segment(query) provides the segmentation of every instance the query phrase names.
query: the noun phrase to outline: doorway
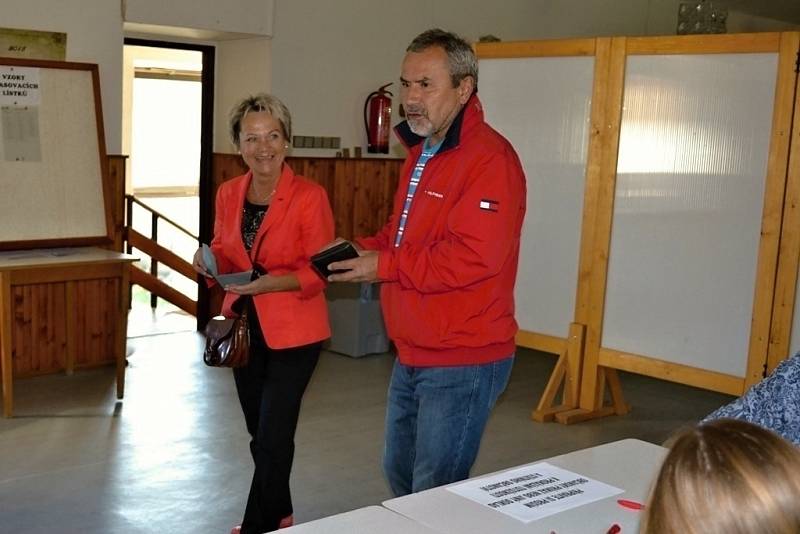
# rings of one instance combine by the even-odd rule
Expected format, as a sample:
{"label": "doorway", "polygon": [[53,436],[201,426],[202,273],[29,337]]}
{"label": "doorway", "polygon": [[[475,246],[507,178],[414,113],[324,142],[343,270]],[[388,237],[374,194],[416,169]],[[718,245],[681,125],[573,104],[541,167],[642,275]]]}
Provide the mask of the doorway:
{"label": "doorway", "polygon": [[[136,200],[128,203],[131,226],[137,232],[152,239],[179,257],[189,260],[200,242],[208,242],[212,230],[204,223],[212,205],[207,201],[211,174],[213,99],[214,47],[129,38],[125,40],[124,52],[123,149],[128,155],[126,192]],[[129,337],[199,328],[196,318],[138,286],[133,286]],[[188,298],[197,301],[197,317],[206,317],[207,301],[205,286],[151,259],[147,254],[140,254],[139,266]]]}

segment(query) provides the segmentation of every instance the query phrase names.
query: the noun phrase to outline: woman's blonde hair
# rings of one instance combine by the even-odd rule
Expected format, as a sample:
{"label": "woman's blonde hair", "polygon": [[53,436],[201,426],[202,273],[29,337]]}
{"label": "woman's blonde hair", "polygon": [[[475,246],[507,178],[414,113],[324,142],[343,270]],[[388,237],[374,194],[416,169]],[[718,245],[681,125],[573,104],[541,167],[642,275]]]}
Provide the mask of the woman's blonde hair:
{"label": "woman's blonde hair", "polygon": [[673,438],[671,448],[658,475],[642,520],[640,534],[800,534],[800,450],[771,431],[744,421],[729,419],[719,419],[685,430]]}
{"label": "woman's blonde hair", "polygon": [[291,116],[289,110],[281,100],[274,96],[264,93],[259,93],[255,95],[246,97],[236,104],[231,111],[229,121],[229,134],[234,145],[239,149],[240,143],[241,122],[246,115],[251,112],[266,112],[279,121],[284,136],[289,144],[291,141]]}

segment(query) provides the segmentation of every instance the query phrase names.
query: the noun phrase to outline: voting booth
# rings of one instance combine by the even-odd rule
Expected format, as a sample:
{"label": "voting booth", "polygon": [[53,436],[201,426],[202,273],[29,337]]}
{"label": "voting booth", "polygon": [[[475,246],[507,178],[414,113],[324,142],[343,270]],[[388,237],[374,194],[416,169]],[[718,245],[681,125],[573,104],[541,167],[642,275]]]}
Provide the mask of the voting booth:
{"label": "voting booth", "polygon": [[[528,212],[523,230],[516,295],[520,328],[517,344],[558,354],[559,360],[534,418],[545,421],[555,415],[562,423],[625,411],[617,369],[735,395],[741,394],[790,353],[800,347],[800,321],[795,296],[800,250],[800,178],[796,110],[800,97],[796,67],[800,34],[787,32],[731,35],[596,38],[477,44],[486,119],[517,147],[528,179]],[[611,390],[612,405],[603,406],[605,390]],[[563,386],[563,402],[556,407],[555,396]]]}
{"label": "voting booth", "polygon": [[0,237],[0,372],[2,376],[4,416],[13,415],[13,378],[60,372],[72,373],[74,369],[114,364],[117,370],[117,398],[122,398],[124,387],[125,356],[129,286],[129,264],[134,258],[114,250],[111,190],[103,127],[97,64],[0,58]]}

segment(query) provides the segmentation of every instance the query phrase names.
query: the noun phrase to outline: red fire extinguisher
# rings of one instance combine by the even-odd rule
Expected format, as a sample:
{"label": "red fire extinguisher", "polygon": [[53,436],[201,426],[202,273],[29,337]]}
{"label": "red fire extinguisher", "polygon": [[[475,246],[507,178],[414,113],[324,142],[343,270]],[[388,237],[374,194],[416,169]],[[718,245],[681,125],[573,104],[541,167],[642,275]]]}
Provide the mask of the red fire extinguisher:
{"label": "red fire extinguisher", "polygon": [[393,83],[388,83],[370,94],[365,101],[364,106],[364,120],[368,143],[367,148],[367,152],[372,153],[388,153],[389,149],[389,141],[391,114],[391,99],[392,93],[385,89]]}

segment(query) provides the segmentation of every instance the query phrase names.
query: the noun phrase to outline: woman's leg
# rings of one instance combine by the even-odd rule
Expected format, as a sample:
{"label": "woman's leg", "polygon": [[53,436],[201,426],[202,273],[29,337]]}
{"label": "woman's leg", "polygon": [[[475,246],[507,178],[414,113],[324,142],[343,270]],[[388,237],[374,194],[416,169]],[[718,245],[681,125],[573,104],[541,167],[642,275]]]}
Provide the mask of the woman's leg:
{"label": "woman's leg", "polygon": [[[266,378],[268,355],[268,349],[264,341],[253,309],[251,307],[249,326],[251,334],[249,359],[246,366],[232,369],[238,397],[245,420],[247,430],[251,437],[250,449],[255,464],[257,460],[256,455],[257,448],[256,439],[260,422],[262,401]],[[252,478],[246,510],[252,509],[251,516],[259,511],[256,506],[250,505],[256,490],[256,479]]]}
{"label": "woman's leg", "polygon": [[266,349],[264,378],[256,432],[251,448],[256,465],[241,533],[264,532],[277,529],[281,519],[293,513],[289,487],[289,481],[294,452],[294,436],[302,397],[318,360],[321,343],[306,346],[282,350]]}

